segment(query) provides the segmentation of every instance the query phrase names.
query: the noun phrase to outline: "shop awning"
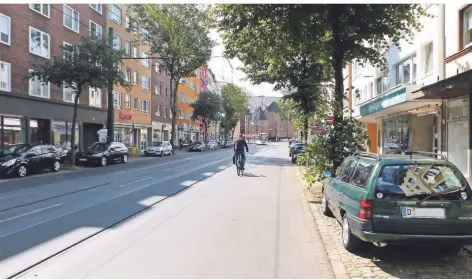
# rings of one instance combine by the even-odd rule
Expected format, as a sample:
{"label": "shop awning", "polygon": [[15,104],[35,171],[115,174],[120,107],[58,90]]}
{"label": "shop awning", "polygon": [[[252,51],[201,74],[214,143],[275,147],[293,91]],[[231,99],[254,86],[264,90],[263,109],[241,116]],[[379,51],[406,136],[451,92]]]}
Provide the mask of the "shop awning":
{"label": "shop awning", "polygon": [[472,88],[472,70],[469,70],[451,77],[429,85],[425,86],[418,90],[412,92],[413,98],[417,100],[426,99],[448,99],[457,97],[467,95]]}

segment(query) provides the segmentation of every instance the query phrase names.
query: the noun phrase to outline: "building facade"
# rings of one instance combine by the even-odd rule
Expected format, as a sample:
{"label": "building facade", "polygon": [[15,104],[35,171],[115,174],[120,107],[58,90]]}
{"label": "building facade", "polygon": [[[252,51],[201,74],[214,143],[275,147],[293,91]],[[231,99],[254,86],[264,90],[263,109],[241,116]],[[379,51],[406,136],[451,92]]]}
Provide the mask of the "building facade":
{"label": "building facade", "polygon": [[194,70],[194,77],[187,77],[180,80],[177,91],[177,124],[176,145],[181,138],[184,141],[196,141],[201,140],[200,137],[201,132],[200,122],[191,120],[193,113],[193,109],[191,106],[198,98],[201,91],[202,83],[201,75],[202,76],[201,68]]}
{"label": "building facade", "polygon": [[172,120],[170,113],[171,103],[171,99],[170,76],[168,72],[158,59],[152,59],[151,82],[152,96],[151,100],[152,108],[152,141],[170,141],[172,127],[171,129]]}
{"label": "building facade", "polygon": [[[148,32],[144,29],[139,27],[131,20],[132,16],[128,14],[128,5],[124,4],[108,4],[106,10],[107,26],[113,30],[113,38],[114,48],[119,49],[124,49],[127,59],[123,59],[123,64],[121,68],[127,81],[133,85],[128,93],[124,88],[117,86],[114,88],[115,130],[118,135],[118,140],[124,143],[128,146],[138,146],[140,151],[144,151],[148,144],[152,139],[152,128],[151,87],[151,61],[149,53],[148,39]],[[139,37],[140,43],[133,44]]]}
{"label": "building facade", "polygon": [[[0,6],[0,148],[13,144],[26,143],[43,143],[59,145],[70,147],[74,97],[73,93],[68,89],[51,85],[42,85],[39,80],[27,80],[27,76],[35,60],[42,61],[51,59],[57,55],[61,55],[60,46],[79,43],[82,36],[87,36],[91,32],[100,39],[106,27],[105,8],[100,4],[5,4]],[[101,89],[88,89],[81,93],[79,100],[79,105],[76,130],[76,143],[81,149],[98,140],[97,131],[101,129],[106,122],[106,111],[107,103],[106,96]]]}

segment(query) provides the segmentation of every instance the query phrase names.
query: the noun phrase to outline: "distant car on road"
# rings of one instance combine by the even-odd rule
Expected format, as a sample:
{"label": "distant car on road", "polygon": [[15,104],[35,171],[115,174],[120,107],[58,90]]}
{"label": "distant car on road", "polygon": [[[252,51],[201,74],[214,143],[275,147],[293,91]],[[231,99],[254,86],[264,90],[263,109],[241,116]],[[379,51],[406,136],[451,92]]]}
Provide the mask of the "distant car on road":
{"label": "distant car on road", "polygon": [[156,142],[152,142],[150,146],[145,150],[145,156],[153,156],[158,155],[162,157],[165,155],[172,155],[172,147],[169,142],[165,141],[154,141]]}
{"label": "distant car on road", "polygon": [[209,140],[207,143],[207,149],[212,150],[214,150],[218,148],[218,145],[215,140]]}
{"label": "distant car on road", "polygon": [[0,176],[8,176],[15,175],[19,177],[25,177],[27,174],[44,170],[49,169],[54,172],[60,171],[61,165],[61,159],[59,154],[53,145],[41,145],[19,144],[17,145],[11,145],[0,151]]}
{"label": "distant car on road", "polygon": [[189,150],[190,151],[199,151],[201,152],[206,150],[206,145],[199,141],[196,142],[194,142],[190,145]]}
{"label": "distant car on road", "polygon": [[76,160],[78,164],[85,164],[87,165],[92,164],[100,166],[105,166],[111,163],[115,162],[119,162],[126,163],[128,160],[128,149],[123,143],[119,142],[113,142],[109,143],[103,142],[95,142],[83,152],[79,152]]}

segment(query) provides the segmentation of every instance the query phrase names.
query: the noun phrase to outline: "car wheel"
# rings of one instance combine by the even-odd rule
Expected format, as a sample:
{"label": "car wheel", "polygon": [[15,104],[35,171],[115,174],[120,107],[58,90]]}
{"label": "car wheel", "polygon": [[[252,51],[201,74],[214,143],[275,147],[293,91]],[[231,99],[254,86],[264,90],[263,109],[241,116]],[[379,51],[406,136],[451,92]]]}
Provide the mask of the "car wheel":
{"label": "car wheel", "polygon": [[103,156],[100,161],[100,166],[102,166],[102,167],[107,165],[107,160],[105,156]]}
{"label": "car wheel", "polygon": [[348,251],[352,253],[356,252],[359,248],[361,244],[361,240],[356,236],[352,234],[347,216],[347,214],[344,214],[343,218],[342,227],[342,241],[345,249]]}
{"label": "car wheel", "polygon": [[322,192],[321,204],[321,208],[322,212],[325,216],[331,217],[333,216],[331,210],[329,208],[325,193],[323,188]]}
{"label": "car wheel", "polygon": [[18,177],[22,178],[26,176],[28,172],[26,165],[20,165],[17,170]]}
{"label": "car wheel", "polygon": [[126,154],[124,155],[123,155],[122,159],[122,163],[127,163],[128,159],[128,155]]}
{"label": "car wheel", "polygon": [[53,165],[51,169],[51,171],[56,172],[58,172],[60,170],[61,166],[60,162],[58,161],[54,161]]}

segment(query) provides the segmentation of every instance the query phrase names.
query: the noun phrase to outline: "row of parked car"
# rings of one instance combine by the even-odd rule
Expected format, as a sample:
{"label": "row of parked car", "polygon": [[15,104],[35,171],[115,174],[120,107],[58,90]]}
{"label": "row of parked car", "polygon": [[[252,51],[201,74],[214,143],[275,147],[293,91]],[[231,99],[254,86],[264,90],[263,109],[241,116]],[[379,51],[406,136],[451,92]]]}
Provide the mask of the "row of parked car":
{"label": "row of parked car", "polygon": [[[9,145],[0,150],[0,177],[13,176],[24,177],[31,173],[42,171],[48,169],[54,172],[58,172],[63,164],[70,161],[71,150],[57,147],[51,145],[37,144],[19,144],[15,145]],[[123,143],[119,142],[106,143],[102,142],[96,142],[82,152],[77,152],[75,161],[77,165],[92,165],[105,166],[116,162],[127,163],[129,154],[128,149]]]}
{"label": "row of parked car", "polygon": [[214,140],[209,140],[206,144],[202,142],[198,141],[191,143],[189,147],[189,151],[199,151],[201,152],[207,150],[214,150],[220,148],[228,148],[233,147],[233,142],[231,141],[225,141],[221,143],[219,143]]}

